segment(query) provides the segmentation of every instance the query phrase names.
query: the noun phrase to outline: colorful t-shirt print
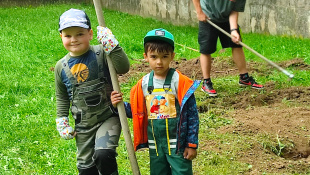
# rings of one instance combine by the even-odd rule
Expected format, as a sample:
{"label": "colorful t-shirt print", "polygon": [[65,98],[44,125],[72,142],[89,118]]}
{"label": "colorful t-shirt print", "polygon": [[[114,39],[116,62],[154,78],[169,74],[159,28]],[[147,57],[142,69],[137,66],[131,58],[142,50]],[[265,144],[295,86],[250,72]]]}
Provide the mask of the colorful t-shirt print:
{"label": "colorful t-shirt print", "polygon": [[78,83],[80,83],[86,81],[89,75],[89,71],[88,67],[84,64],[82,63],[78,63],[80,64],[76,64],[71,68],[71,72],[75,78],[76,78]]}
{"label": "colorful t-shirt print", "polygon": [[[177,112],[176,114],[175,99],[175,95],[168,93],[166,95],[164,89],[156,89],[155,93],[151,95],[147,95],[146,98],[147,110],[149,119],[161,119],[172,118],[176,118]],[[157,94],[160,90],[162,93]]]}

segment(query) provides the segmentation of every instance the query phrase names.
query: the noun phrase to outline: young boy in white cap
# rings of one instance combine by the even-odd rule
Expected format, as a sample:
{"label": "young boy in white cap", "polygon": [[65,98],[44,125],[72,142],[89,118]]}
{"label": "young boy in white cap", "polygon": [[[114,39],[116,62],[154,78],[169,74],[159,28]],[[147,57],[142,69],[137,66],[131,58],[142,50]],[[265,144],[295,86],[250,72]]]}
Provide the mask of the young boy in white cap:
{"label": "young boy in white cap", "polygon": [[[148,32],[144,39],[144,58],[149,64],[152,71],[139,80],[137,84],[132,88],[130,96],[130,105],[126,105],[127,115],[133,117],[134,143],[135,151],[144,148],[149,148],[150,160],[150,175],[189,175],[193,174],[192,169],[192,160],[197,156],[199,120],[194,92],[198,87],[201,81],[193,81],[181,73],[177,70],[170,68],[169,64],[173,60],[175,55],[174,50],[174,38],[172,34],[164,29],[155,29]],[[120,98],[116,97],[122,95],[116,92],[111,92],[117,94],[111,98],[112,102],[119,102]]]}
{"label": "young boy in white cap", "polygon": [[[71,9],[61,15],[59,21],[59,31],[64,46],[69,53],[56,63],[55,70],[55,80],[57,111],[56,123],[60,136],[65,139],[69,139],[76,138],[77,154],[77,167],[80,175],[118,175],[116,158],[117,154],[116,151],[121,131],[120,121],[117,113],[114,108],[117,103],[112,104],[111,99],[112,85],[106,58],[108,54],[118,74],[123,74],[129,71],[129,60],[125,53],[119,45],[115,37],[109,29],[104,27],[97,27],[97,39],[102,44],[94,46],[90,45],[90,42],[93,38],[93,31],[88,16],[83,10]],[[70,108],[73,117],[75,121],[75,130],[70,126],[68,117]]]}

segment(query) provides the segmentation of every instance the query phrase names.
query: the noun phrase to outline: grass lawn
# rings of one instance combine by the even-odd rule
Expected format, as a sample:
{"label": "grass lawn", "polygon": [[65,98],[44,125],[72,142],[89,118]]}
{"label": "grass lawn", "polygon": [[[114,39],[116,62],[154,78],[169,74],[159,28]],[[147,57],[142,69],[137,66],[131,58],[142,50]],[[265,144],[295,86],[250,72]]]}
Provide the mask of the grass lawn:
{"label": "grass lawn", "polygon": [[[34,7],[14,7],[0,8],[1,25],[0,40],[0,58],[1,62],[0,69],[0,102],[1,106],[0,111],[1,120],[0,125],[0,174],[62,174],[77,174],[75,157],[76,149],[74,140],[64,140],[60,138],[56,129],[55,119],[56,115],[56,107],[54,87],[54,72],[50,70],[56,63],[60,59],[67,53],[63,46],[57,29],[59,16],[65,11],[71,8],[78,8],[86,11],[90,18],[94,30],[98,24],[93,5],[77,4],[62,4],[60,5],[49,5]],[[157,21],[149,18],[144,18],[114,11],[105,10],[105,20],[107,25],[118,39],[120,44],[128,55],[132,64],[143,58],[143,37],[150,30],[156,28],[164,28],[174,34],[176,42],[198,50],[197,36],[198,28],[187,26],[175,26]],[[275,62],[285,61],[295,58],[302,58],[306,64],[310,64],[309,39],[253,34],[243,34],[243,41],[258,52]],[[202,151],[199,159],[194,161],[194,174],[241,174],[249,169],[249,165],[235,160],[232,153],[218,154],[212,151]],[[278,89],[292,86],[310,86],[309,70],[298,71],[291,68],[296,78],[292,82],[287,82],[287,77],[275,70],[268,75],[259,77],[261,82],[278,81]],[[200,141],[210,141],[219,139],[232,141],[236,138],[228,134],[217,134],[216,129],[221,126],[229,125],[231,121],[217,119],[214,115],[215,119],[202,122],[200,131],[209,134],[200,136]],[[120,174],[131,174],[130,165],[127,155],[125,143],[122,137],[119,143],[118,152],[118,162]],[[184,58],[188,59],[197,58],[199,53],[176,45],[176,59]],[[137,152],[137,156],[141,173],[148,174],[149,170],[148,152]],[[132,79],[129,83],[120,85],[127,101],[130,89],[137,79]],[[261,63],[264,61],[248,51],[244,51],[248,61]],[[221,87],[221,91],[225,91],[233,97],[234,93],[229,86]],[[212,56],[230,57],[230,52],[217,53]],[[234,148],[235,153],[249,145],[243,144]],[[212,118],[213,113],[201,113],[207,118]],[[224,79],[231,79],[231,77],[224,77],[216,80],[219,84]],[[198,95],[196,99],[204,101],[204,97]],[[95,36],[91,44],[97,44]],[[247,139],[242,137],[240,142]]]}

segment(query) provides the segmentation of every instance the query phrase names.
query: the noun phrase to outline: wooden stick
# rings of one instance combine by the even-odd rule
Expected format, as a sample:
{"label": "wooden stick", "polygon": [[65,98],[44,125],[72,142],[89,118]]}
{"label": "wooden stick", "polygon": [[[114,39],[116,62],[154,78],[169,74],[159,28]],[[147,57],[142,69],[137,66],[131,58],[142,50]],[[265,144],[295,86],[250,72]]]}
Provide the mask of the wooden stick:
{"label": "wooden stick", "polygon": [[[128,154],[131,165],[132,171],[134,175],[140,175],[140,173],[132,142],[131,136],[129,128],[126,114],[124,104],[125,103],[121,102],[117,104],[117,105],[119,116],[121,123],[122,128],[126,144]],[[109,56],[107,54],[107,60],[110,73],[112,82],[113,88],[116,91],[121,92],[117,76],[116,71]],[[101,0],[93,0],[95,8],[98,21],[100,26],[105,27],[105,23],[104,18],[102,11],[102,5],[100,1]]]}
{"label": "wooden stick", "polygon": [[186,48],[194,51],[199,52],[199,50],[191,48],[192,47],[188,47],[184,45],[178,43],[174,43],[178,45]]}

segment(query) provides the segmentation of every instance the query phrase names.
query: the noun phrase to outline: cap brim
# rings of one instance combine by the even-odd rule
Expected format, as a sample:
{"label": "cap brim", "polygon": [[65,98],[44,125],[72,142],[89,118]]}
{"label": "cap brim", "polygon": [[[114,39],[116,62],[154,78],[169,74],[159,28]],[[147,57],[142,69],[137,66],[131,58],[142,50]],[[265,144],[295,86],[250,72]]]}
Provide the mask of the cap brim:
{"label": "cap brim", "polygon": [[158,36],[148,36],[144,38],[144,43],[154,40],[159,40],[164,41],[168,43],[172,46],[173,46],[174,49],[174,42],[171,40],[164,37]]}
{"label": "cap brim", "polygon": [[87,29],[89,29],[89,26],[85,24],[77,23],[71,23],[67,24],[60,27],[62,28],[57,29],[59,30],[59,32],[67,28],[74,27],[79,27]]}

